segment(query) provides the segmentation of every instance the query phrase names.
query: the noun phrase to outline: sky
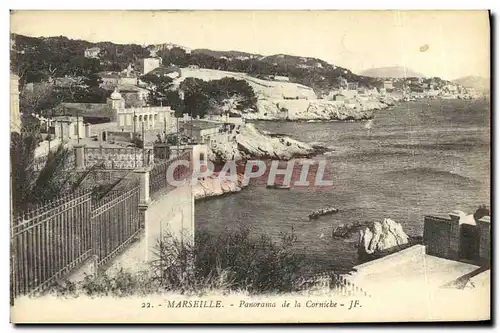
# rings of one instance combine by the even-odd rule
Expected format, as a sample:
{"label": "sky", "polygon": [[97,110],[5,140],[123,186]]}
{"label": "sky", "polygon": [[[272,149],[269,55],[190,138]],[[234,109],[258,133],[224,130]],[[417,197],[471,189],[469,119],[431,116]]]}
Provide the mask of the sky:
{"label": "sky", "polygon": [[11,32],[31,36],[64,36],[91,41],[111,41],[117,43],[153,44],[170,42],[192,48],[206,48],[216,50],[236,50],[265,55],[284,54],[319,58],[332,64],[347,68],[356,73],[374,67],[403,66],[427,76],[437,76],[451,80],[469,75],[489,77],[490,69],[490,34],[488,11],[17,11],[11,14]]}

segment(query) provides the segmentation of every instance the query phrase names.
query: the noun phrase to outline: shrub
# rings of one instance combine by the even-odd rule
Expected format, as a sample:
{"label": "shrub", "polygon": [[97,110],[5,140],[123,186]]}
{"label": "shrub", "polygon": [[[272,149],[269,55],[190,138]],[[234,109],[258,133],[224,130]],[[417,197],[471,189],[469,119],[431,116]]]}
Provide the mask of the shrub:
{"label": "shrub", "polygon": [[156,254],[157,260],[152,263],[155,277],[161,280],[167,290],[193,291],[201,288],[215,289],[243,290],[253,293],[276,292],[285,292],[292,291],[294,281],[298,275],[304,256],[295,252],[293,248],[296,238],[293,229],[290,233],[282,234],[280,242],[275,242],[267,235],[252,237],[248,229],[242,229],[235,231],[226,231],[218,236],[205,231],[199,231],[196,237],[196,245],[182,244],[175,238],[168,235],[161,240],[156,248]]}
{"label": "shrub", "polygon": [[76,284],[69,282],[60,283],[53,288],[58,295],[75,295],[81,293],[91,296],[123,296],[168,291],[183,294],[201,294],[211,291],[227,293],[232,292],[244,292],[252,294],[294,292],[294,283],[299,276],[299,272],[304,256],[295,252],[293,248],[296,238],[294,231],[281,235],[281,242],[275,242],[266,235],[252,237],[248,229],[235,230],[216,235],[201,230],[196,237],[196,245],[183,242],[168,233],[156,244],[154,252],[156,259],[150,262],[150,271],[131,273],[121,270],[114,274],[102,274],[97,276],[87,275],[84,280]]}

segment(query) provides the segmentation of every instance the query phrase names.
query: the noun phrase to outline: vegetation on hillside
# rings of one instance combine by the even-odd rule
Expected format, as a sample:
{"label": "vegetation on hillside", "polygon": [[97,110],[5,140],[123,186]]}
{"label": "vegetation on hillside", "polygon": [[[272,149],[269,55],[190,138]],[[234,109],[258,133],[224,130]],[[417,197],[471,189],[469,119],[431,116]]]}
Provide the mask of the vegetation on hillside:
{"label": "vegetation on hillside", "polygon": [[159,105],[170,106],[175,110],[177,116],[187,113],[194,117],[198,116],[202,117],[208,114],[225,114],[234,109],[242,111],[255,109],[257,100],[253,90],[245,80],[239,80],[232,78],[223,78],[219,80],[205,81],[195,78],[187,78],[179,85],[184,94],[184,100],[181,99],[179,92],[173,89],[173,80],[166,76],[161,77],[152,74],[148,74],[141,77],[141,81],[147,83],[150,89],[148,101],[150,105],[160,106]]}
{"label": "vegetation on hillside", "polygon": [[[108,42],[92,43],[81,40],[73,40],[62,36],[58,37],[37,38],[18,35],[14,35],[15,47],[11,52],[12,56],[12,71],[19,74],[23,85],[27,82],[41,82],[46,80],[50,77],[77,76],[87,77],[92,73],[103,71],[120,71],[124,69],[131,63],[150,55],[148,47],[132,44],[122,45]],[[190,65],[195,65],[204,68],[247,73],[251,75],[284,75],[289,77],[292,82],[308,85],[317,90],[324,90],[339,86],[338,78],[343,77],[350,82],[355,81],[361,86],[371,87],[378,84],[377,79],[359,76],[347,69],[329,64],[319,59],[282,55],[267,56],[255,55],[243,52],[233,51],[217,51],[198,49],[188,54],[182,47],[165,48],[159,48],[157,55],[161,57],[165,66],[172,64],[182,67]],[[99,59],[88,59],[84,57],[85,48],[100,47]]]}
{"label": "vegetation on hillside", "polygon": [[[52,77],[62,77],[66,75],[73,77],[80,76],[86,79],[84,86],[89,87],[98,87],[95,74],[101,71],[120,71],[125,69],[129,64],[133,64],[139,59],[150,56],[150,50],[154,49],[157,56],[161,57],[164,66],[175,65],[181,67],[195,65],[204,68],[245,73],[257,77],[271,75],[289,76],[290,81],[311,87],[318,93],[323,93],[340,86],[341,78],[349,82],[357,82],[360,87],[373,88],[382,86],[383,78],[358,75],[345,68],[333,65],[316,58],[292,56],[282,54],[267,56],[236,51],[218,51],[202,49],[197,49],[187,53],[184,48],[176,46],[158,45],[142,46],[134,44],[116,44],[109,42],[92,43],[87,41],[70,39],[63,37],[36,38],[19,35],[13,35],[15,42],[15,46],[11,53],[12,57],[11,70],[21,76],[21,86],[28,82],[42,82]],[[83,91],[85,98],[90,98],[94,101],[102,100],[98,88],[87,89]],[[85,48],[100,47],[100,53],[97,59],[89,59],[84,57]],[[151,104],[162,103],[166,99],[173,99],[172,105],[178,104],[178,99],[170,92],[167,97],[153,96]],[[447,82],[438,78],[437,82]]]}

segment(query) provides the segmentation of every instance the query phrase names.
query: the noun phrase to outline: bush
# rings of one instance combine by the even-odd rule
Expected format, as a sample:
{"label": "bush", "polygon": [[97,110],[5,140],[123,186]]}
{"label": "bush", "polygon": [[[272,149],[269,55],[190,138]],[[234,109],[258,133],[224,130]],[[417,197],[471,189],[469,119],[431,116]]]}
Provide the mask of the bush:
{"label": "bush", "polygon": [[72,297],[76,297],[82,294],[92,297],[110,296],[117,297],[124,297],[134,295],[147,295],[159,290],[159,286],[154,284],[148,272],[143,271],[135,273],[130,273],[121,269],[114,274],[86,275],[83,280],[79,282],[65,281],[60,282],[53,287],[51,292],[57,296]]}
{"label": "bush", "polygon": [[146,272],[132,273],[121,270],[113,275],[105,274],[96,276],[88,275],[83,281],[76,284],[67,281],[54,287],[55,292],[60,295],[75,295],[82,293],[91,296],[125,296],[167,291],[183,294],[201,294],[211,291],[227,293],[243,291],[250,294],[295,292],[294,283],[299,277],[299,270],[305,257],[292,249],[296,239],[294,231],[281,235],[281,242],[274,242],[267,234],[252,238],[247,228],[231,232],[227,230],[217,236],[201,230],[196,236],[196,245],[182,242],[168,233],[157,243],[154,250],[156,259],[150,262],[150,270]]}
{"label": "bush", "polygon": [[201,232],[197,235],[196,256],[196,272],[199,277],[208,277],[214,275],[214,266],[220,271],[228,272],[233,288],[246,290],[251,293],[282,292],[288,292],[293,290],[293,283],[299,274],[299,270],[304,260],[304,256],[295,252],[293,246],[296,240],[296,236],[293,230],[289,233],[281,234],[281,242],[274,242],[267,234],[252,238],[248,228],[232,232],[227,231],[219,235],[213,235],[207,232]]}

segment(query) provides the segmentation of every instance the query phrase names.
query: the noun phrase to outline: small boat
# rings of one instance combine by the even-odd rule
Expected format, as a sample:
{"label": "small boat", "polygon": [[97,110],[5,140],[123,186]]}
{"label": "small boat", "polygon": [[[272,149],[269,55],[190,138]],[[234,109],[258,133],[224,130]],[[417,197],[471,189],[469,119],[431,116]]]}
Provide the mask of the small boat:
{"label": "small boat", "polygon": [[288,189],[286,190],[290,189],[290,186],[282,185],[269,185],[267,186],[266,187],[266,188],[271,189]]}
{"label": "small boat", "polygon": [[338,211],[338,209],[331,207],[332,208],[327,208],[316,211],[308,215],[309,219],[317,219],[321,216],[337,213]]}

